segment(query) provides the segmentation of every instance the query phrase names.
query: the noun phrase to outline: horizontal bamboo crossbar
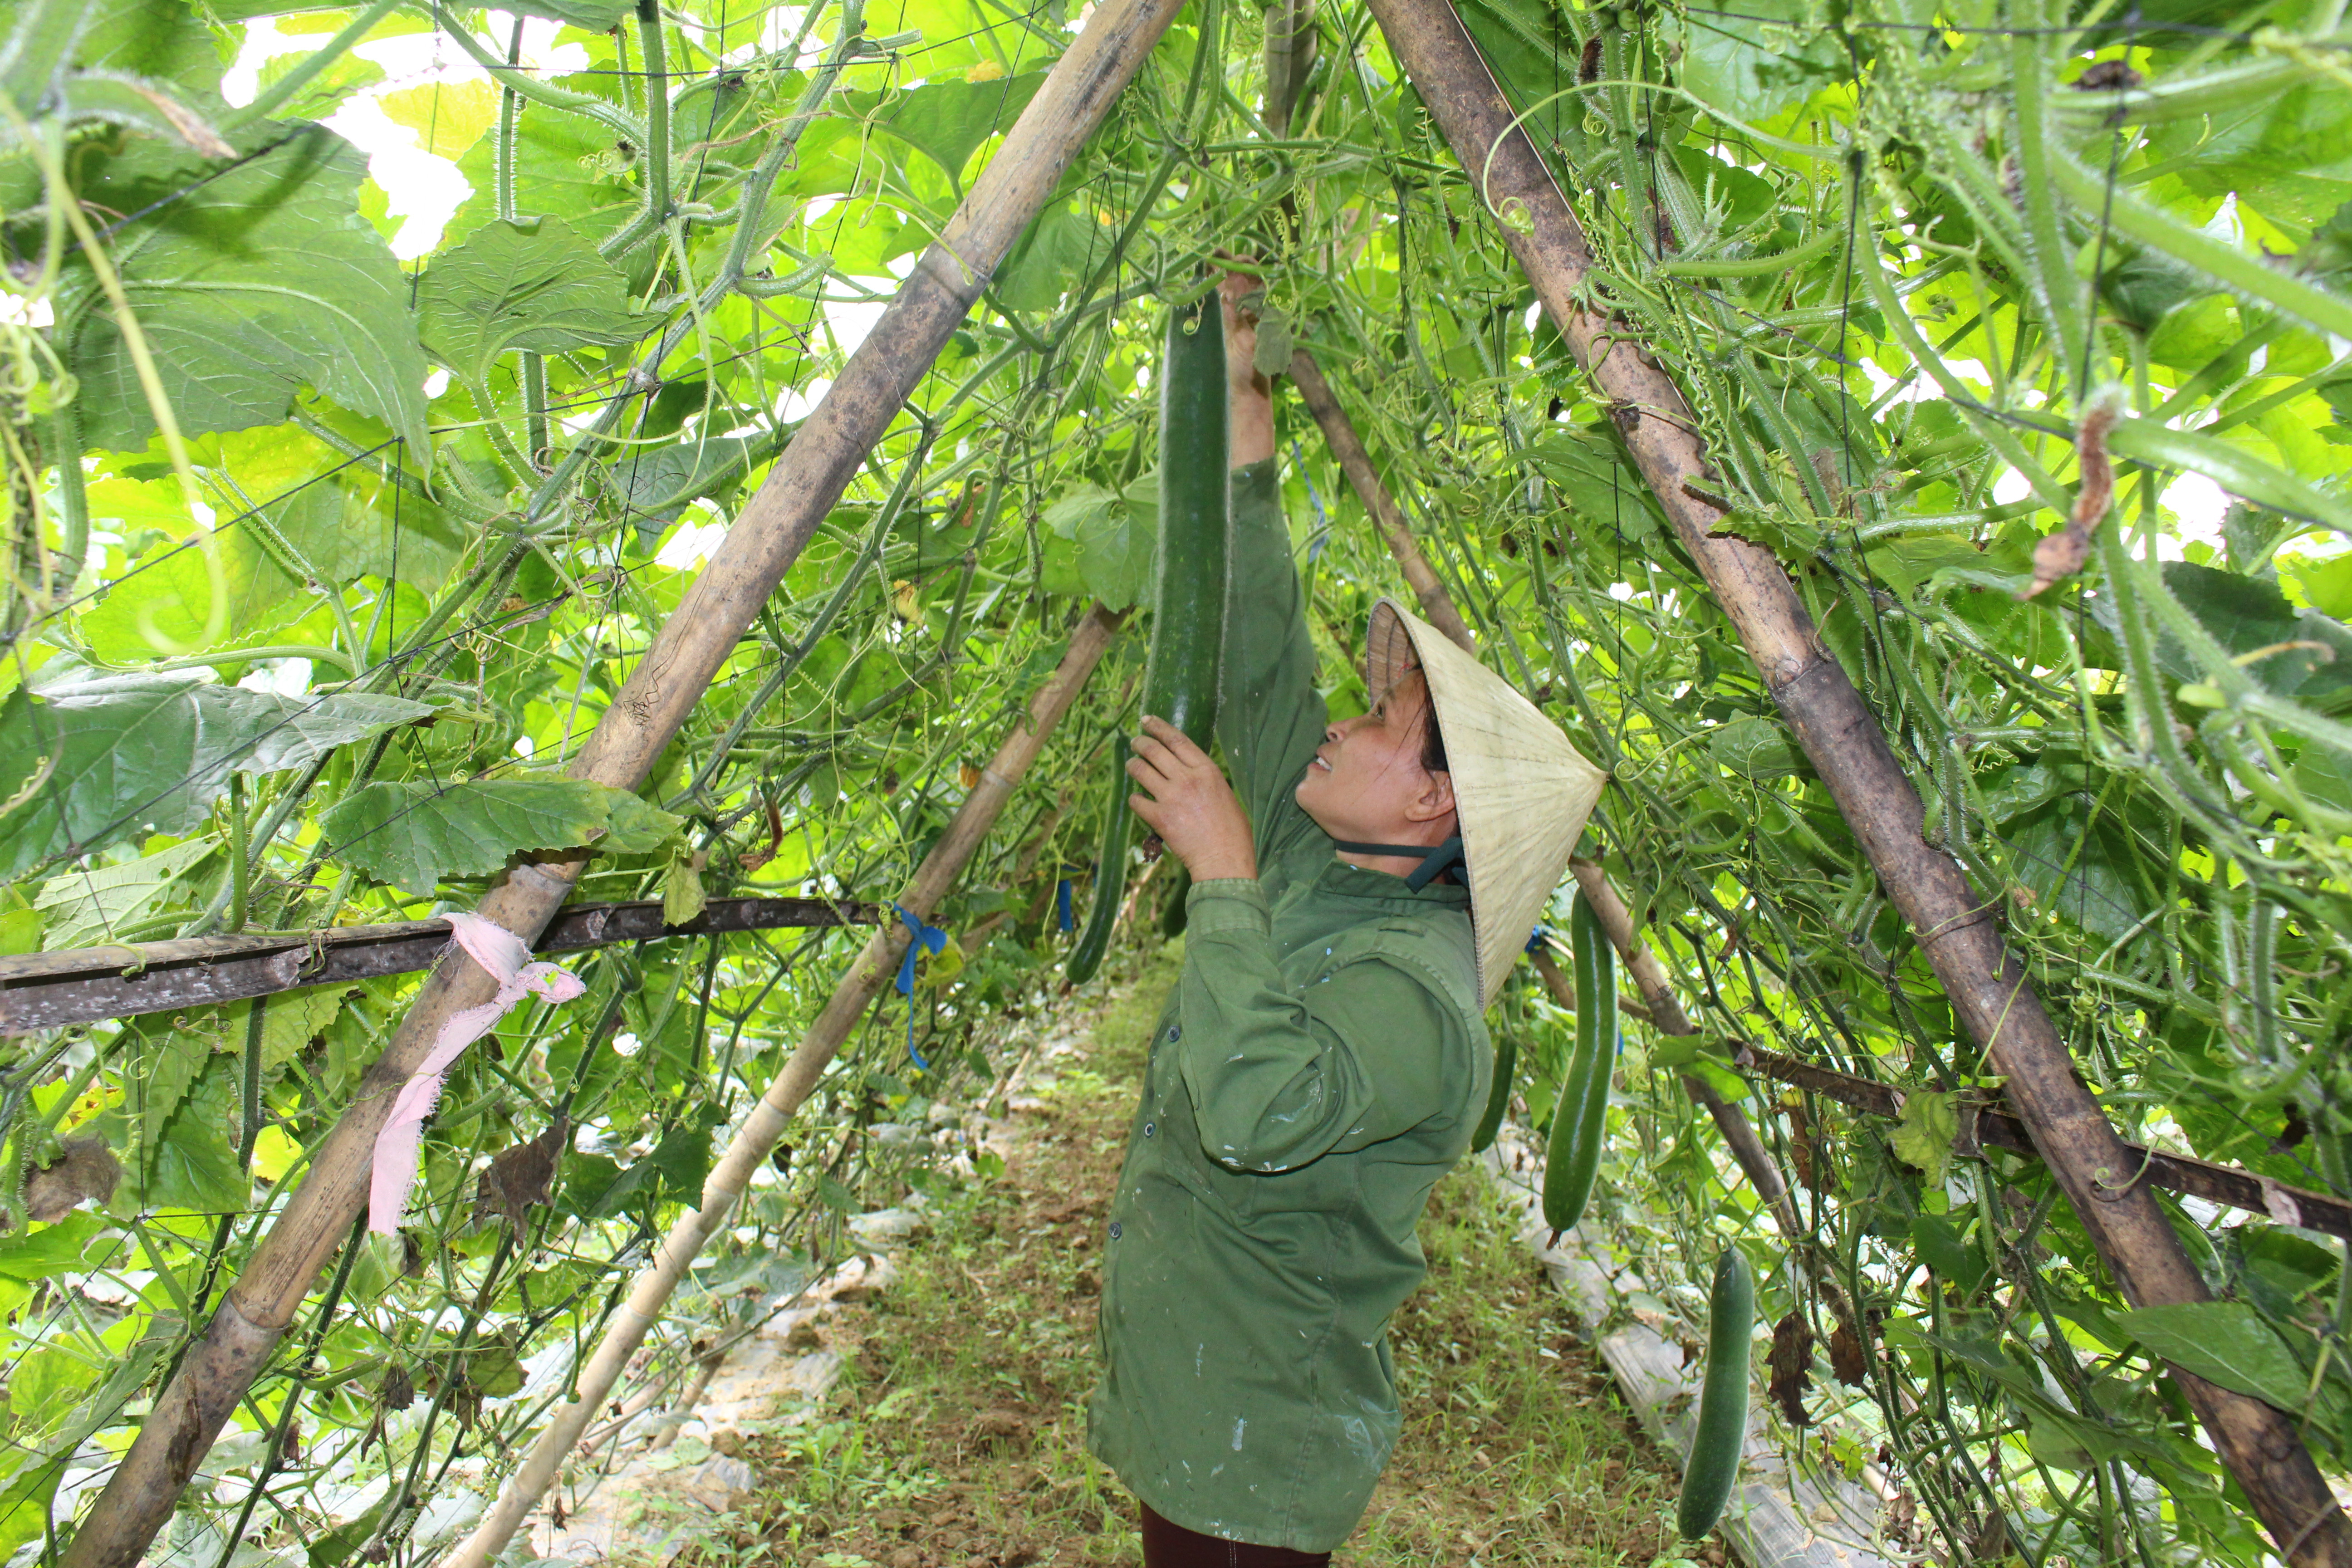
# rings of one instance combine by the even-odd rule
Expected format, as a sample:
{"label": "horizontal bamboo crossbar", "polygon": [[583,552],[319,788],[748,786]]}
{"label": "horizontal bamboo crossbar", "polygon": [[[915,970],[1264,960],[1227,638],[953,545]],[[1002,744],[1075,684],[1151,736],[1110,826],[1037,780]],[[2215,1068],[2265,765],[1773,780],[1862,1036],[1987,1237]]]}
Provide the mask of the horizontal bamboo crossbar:
{"label": "horizontal bamboo crossbar", "polygon": [[[2133,1162],[2131,1168],[2111,1173],[2111,1184],[2118,1188],[2142,1184],[2269,1216],[2275,1220],[2352,1240],[2352,1204],[2339,1197],[2286,1184],[2246,1170],[2126,1142],[2123,1146]],[[1749,1047],[1740,1047],[1732,1064],[1744,1072],[1786,1083],[1872,1116],[1891,1119],[1901,1115],[1906,1090]],[[1953,1098],[1958,1126],[1955,1152],[1970,1155],[1989,1145],[2040,1158],[2024,1123],[1990,1097],[1966,1090]]]}
{"label": "horizontal bamboo crossbar", "polygon": [[[450,925],[437,918],[282,935],[237,935],[76,949],[0,959],[0,1036],[237,1000],[324,984],[358,981],[428,969],[449,945]],[[878,905],[803,898],[738,898],[709,900],[701,915],[679,925],[665,924],[660,900],[567,907],[552,920],[536,945],[542,952],[585,949],[627,942],[745,931],[877,924]]]}

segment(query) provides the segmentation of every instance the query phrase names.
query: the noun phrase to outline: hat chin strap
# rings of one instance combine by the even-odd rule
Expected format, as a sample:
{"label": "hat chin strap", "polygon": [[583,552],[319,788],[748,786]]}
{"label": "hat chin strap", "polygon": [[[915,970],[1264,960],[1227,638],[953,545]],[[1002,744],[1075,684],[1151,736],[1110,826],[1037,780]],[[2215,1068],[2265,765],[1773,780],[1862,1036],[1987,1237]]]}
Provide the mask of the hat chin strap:
{"label": "hat chin strap", "polygon": [[1404,846],[1334,840],[1334,848],[1343,852],[1399,858],[1420,858],[1418,868],[1406,878],[1408,889],[1418,891],[1441,874],[1457,865],[1466,866],[1460,836],[1455,834],[1434,847],[1423,845]]}

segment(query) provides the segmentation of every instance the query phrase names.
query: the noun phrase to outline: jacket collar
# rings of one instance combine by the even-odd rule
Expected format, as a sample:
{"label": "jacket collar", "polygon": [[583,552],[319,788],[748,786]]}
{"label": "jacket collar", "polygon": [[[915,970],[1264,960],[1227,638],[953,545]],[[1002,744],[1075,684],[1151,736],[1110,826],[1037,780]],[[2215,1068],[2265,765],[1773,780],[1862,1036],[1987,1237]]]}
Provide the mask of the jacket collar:
{"label": "jacket collar", "polygon": [[1471,900],[1467,887],[1453,883],[1432,883],[1417,890],[1409,889],[1406,879],[1391,873],[1352,866],[1336,857],[1317,876],[1315,886],[1320,891],[1352,900],[1374,901],[1402,908],[1469,910]]}

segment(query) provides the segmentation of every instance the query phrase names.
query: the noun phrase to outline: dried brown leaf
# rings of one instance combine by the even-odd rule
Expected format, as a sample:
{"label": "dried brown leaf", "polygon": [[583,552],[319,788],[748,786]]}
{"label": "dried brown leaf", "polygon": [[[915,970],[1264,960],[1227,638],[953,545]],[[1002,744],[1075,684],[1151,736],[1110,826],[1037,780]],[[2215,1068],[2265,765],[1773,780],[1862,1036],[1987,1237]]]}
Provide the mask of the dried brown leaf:
{"label": "dried brown leaf", "polygon": [[1767,1391],[1790,1426],[1801,1427],[1811,1423],[1802,1401],[1810,1384],[1811,1352],[1815,1335],[1801,1312],[1792,1310],[1776,1324],[1769,1361],[1770,1377]]}
{"label": "dried brown leaf", "polygon": [[111,1199],[121,1173],[121,1165],[102,1137],[88,1135],[63,1140],[59,1159],[31,1173],[25,1185],[26,1210],[32,1220],[42,1224],[58,1222],[85,1201],[95,1200],[100,1206]]}

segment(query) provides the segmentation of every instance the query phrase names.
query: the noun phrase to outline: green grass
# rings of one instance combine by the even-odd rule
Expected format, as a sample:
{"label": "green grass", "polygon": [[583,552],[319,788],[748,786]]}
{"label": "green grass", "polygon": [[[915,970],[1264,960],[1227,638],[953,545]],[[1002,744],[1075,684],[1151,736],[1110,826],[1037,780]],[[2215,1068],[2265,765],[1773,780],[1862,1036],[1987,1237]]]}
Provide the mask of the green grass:
{"label": "green grass", "polygon": [[[1025,1119],[1021,1148],[999,1181],[940,1205],[933,1234],[903,1254],[901,1282],[873,1304],[839,1314],[824,1331],[851,1364],[821,1427],[753,1444],[766,1482],[756,1502],[696,1552],[707,1568],[779,1563],[827,1568],[1137,1563],[1131,1500],[1084,1450],[1084,1400],[1093,1382],[1097,1245],[1150,1025],[1175,972],[1166,951],[1117,983],[1097,1017],[1085,1066],[1064,1065],[1045,1111]],[[1674,1473],[1643,1440],[1477,1169],[1465,1165],[1440,1185],[1422,1230],[1431,1276],[1391,1329],[1406,1416],[1402,1440],[1363,1523],[1336,1560],[1341,1563],[1608,1568],[1673,1562]]]}

